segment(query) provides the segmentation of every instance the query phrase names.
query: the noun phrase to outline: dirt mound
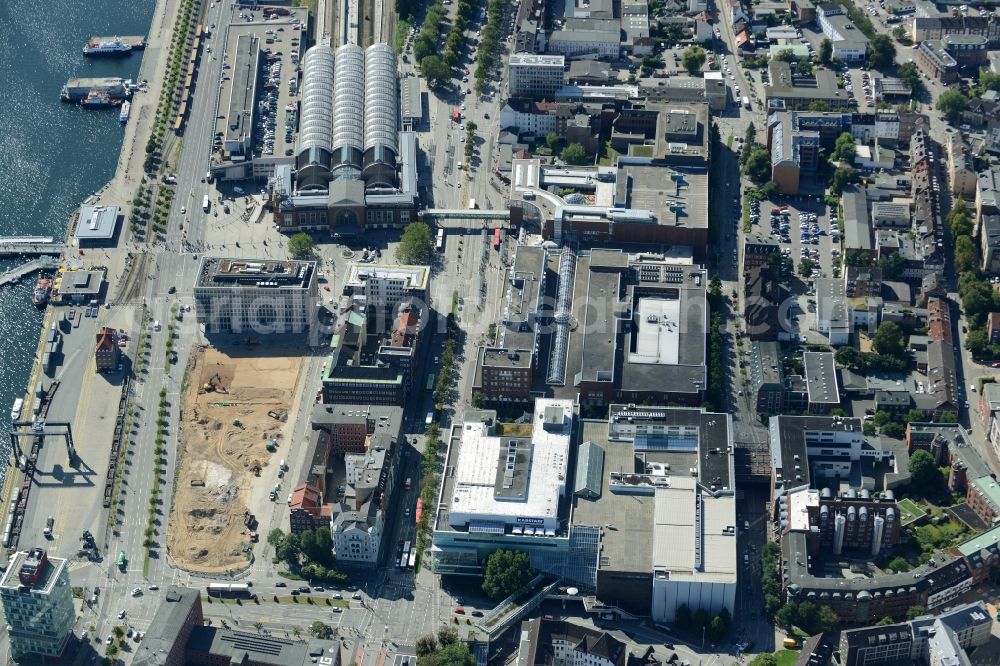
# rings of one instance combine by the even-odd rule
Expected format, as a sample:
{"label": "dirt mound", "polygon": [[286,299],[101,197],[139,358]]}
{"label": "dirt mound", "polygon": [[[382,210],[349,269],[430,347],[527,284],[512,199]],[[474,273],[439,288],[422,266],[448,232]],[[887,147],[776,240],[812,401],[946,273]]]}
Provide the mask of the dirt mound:
{"label": "dirt mound", "polygon": [[182,567],[207,573],[221,573],[246,564],[248,555],[242,549],[250,540],[243,522],[244,512],[248,510],[249,494],[256,470],[270,463],[272,454],[265,449],[271,439],[284,440],[292,424],[268,416],[268,411],[291,412],[302,368],[300,356],[231,357],[218,349],[199,349],[192,353],[187,388],[182,397],[183,420],[180,433],[184,449],[168,534],[169,549],[174,560]]}

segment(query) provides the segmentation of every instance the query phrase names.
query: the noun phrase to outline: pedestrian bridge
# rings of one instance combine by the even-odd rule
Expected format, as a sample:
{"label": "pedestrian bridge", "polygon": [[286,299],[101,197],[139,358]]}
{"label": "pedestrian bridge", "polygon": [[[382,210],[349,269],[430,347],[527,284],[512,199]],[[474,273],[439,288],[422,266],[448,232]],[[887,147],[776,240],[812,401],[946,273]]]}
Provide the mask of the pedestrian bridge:
{"label": "pedestrian bridge", "polygon": [[490,220],[500,220],[509,221],[510,217],[509,210],[471,209],[426,209],[419,214],[425,219],[444,220],[458,219],[487,221]]}

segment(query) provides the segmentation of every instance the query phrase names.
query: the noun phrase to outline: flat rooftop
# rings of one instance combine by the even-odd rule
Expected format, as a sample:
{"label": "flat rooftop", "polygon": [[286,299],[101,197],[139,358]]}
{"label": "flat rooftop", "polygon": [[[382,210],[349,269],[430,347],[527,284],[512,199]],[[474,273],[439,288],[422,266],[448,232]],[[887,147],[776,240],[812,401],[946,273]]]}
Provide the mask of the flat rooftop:
{"label": "flat rooftop", "polygon": [[462,423],[460,436],[452,439],[446,464],[453,471],[445,477],[439,509],[438,529],[448,527],[475,532],[503,530],[507,527],[531,526],[553,531],[560,526],[559,507],[567,486],[570,446],[573,424],[573,402],[568,400],[536,399],[534,406],[531,427],[514,429],[510,433],[502,423],[496,429],[481,421]]}
{"label": "flat rooftop", "polygon": [[82,206],[74,233],[74,238],[80,241],[98,241],[111,240],[114,236],[120,211],[119,206],[107,205],[98,206]]}
{"label": "flat rooftop", "polygon": [[[303,31],[292,30],[295,23],[308,24],[308,7],[284,7],[290,14],[265,21],[264,11],[241,8],[242,13],[255,16],[252,22],[236,18],[229,26],[226,42],[218,54],[233,68],[224,70],[222,79],[219,83],[220,117],[215,120],[215,136],[230,139],[230,107],[230,101],[242,98],[250,104],[264,102],[266,96],[273,93],[275,102],[275,121],[273,154],[256,157],[285,159],[285,150],[294,148],[294,136],[291,142],[285,142],[285,123],[293,120],[298,96],[290,91],[289,81],[298,79],[298,62],[308,43],[308,39],[303,40]],[[259,52],[260,70],[255,80],[258,85],[254,100],[239,92],[241,80],[238,76],[240,53],[252,43]],[[233,155],[222,151],[223,143],[212,156],[214,165],[243,160],[246,156]],[[252,135],[256,129],[249,126],[250,119],[246,118],[246,130]],[[254,140],[254,151],[259,153],[263,143]],[[269,72],[263,72],[265,66],[270,68]],[[234,96],[234,85],[238,92]]]}
{"label": "flat rooftop", "polygon": [[0,580],[0,588],[11,590],[19,590],[26,587],[21,577],[23,571],[26,580],[35,579],[27,588],[46,594],[51,593],[61,570],[67,563],[66,559],[49,556],[43,549],[33,549],[29,551],[19,551],[14,554]]}
{"label": "flat rooftop", "polygon": [[73,295],[96,295],[100,293],[104,277],[104,270],[84,270],[80,269],[67,271],[57,278],[58,291],[61,296]]}
{"label": "flat rooftop", "polygon": [[563,69],[565,62],[565,55],[544,55],[517,53],[510,56],[509,61],[509,65],[513,67],[520,66],[555,68]]}
{"label": "flat rooftop", "polygon": [[573,525],[592,526],[604,529],[598,566],[600,570],[650,574],[652,570],[653,533],[649,526],[653,525],[655,498],[651,495],[613,493],[610,488],[611,478],[608,472],[612,470],[626,474],[643,472],[644,467],[636,456],[631,442],[608,441],[608,422],[601,420],[581,421],[580,442],[592,442],[604,450],[604,473],[600,475],[601,482],[600,493],[595,500],[578,496],[575,500],[573,512]]}
{"label": "flat rooftop", "polygon": [[840,405],[839,388],[833,352],[806,352],[803,354],[805,378],[807,386],[808,400],[810,404],[817,404]]}
{"label": "flat rooftop", "polygon": [[404,288],[411,291],[423,291],[427,289],[431,269],[427,266],[418,266],[374,264],[362,264],[356,263],[350,265],[345,281],[345,289],[361,289],[369,279],[395,280],[404,282]]}
{"label": "flat rooftop", "polygon": [[253,121],[256,116],[255,104],[260,63],[260,39],[251,33],[237,36],[234,63],[228,71],[231,78],[228,98],[226,142],[242,140],[253,132]]}
{"label": "flat rooftop", "polygon": [[628,210],[650,210],[655,224],[680,227],[686,229],[708,229],[708,174],[682,172],[666,166],[627,165],[618,170],[616,186],[616,201],[623,202]]}
{"label": "flat rooftop", "polygon": [[290,289],[308,289],[315,278],[316,261],[309,261],[203,257],[195,289],[273,288]]}
{"label": "flat rooftop", "polygon": [[700,483],[691,477],[678,474],[670,477],[669,487],[658,487],[655,493],[653,567],[655,577],[667,577],[673,581],[685,581],[735,583],[737,570],[736,525],[735,495],[716,496],[706,493]]}

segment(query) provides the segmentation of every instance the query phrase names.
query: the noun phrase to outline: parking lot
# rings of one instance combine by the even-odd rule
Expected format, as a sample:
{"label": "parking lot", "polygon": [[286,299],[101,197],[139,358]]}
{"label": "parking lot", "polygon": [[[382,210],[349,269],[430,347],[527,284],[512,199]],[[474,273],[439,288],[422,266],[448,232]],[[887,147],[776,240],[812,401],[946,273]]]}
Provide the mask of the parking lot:
{"label": "parking lot", "polygon": [[[786,327],[802,342],[825,343],[826,337],[816,331],[815,292],[811,282],[814,278],[840,276],[839,269],[835,272],[835,265],[840,263],[841,239],[837,223],[837,209],[823,205],[822,201],[802,200],[791,203],[777,203],[766,201],[751,202],[751,221],[755,231],[769,236],[780,245],[782,255],[794,261],[793,275],[786,281],[792,298],[780,311]],[[803,277],[799,271],[803,259],[811,260],[815,265],[809,277]]]}
{"label": "parking lot", "polygon": [[300,53],[304,48],[300,18],[294,11],[288,16],[269,18],[260,11],[240,12],[240,20],[230,26],[223,61],[223,69],[220,81],[219,107],[213,143],[213,150],[231,151],[236,147],[228,145],[227,132],[231,120],[228,116],[232,94],[233,68],[237,63],[236,54],[240,36],[252,35],[259,38],[262,56],[260,77],[256,82],[259,91],[256,97],[255,122],[252,130],[254,155],[259,156],[290,156],[294,148],[294,132],[297,123],[295,98],[297,91],[297,71]]}

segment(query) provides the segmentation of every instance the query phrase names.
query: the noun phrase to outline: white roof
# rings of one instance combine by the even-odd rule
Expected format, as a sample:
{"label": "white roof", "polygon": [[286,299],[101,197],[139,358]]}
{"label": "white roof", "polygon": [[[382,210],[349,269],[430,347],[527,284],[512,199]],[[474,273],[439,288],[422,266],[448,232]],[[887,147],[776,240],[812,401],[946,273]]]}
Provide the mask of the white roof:
{"label": "white roof", "polygon": [[[696,478],[680,475],[674,475],[669,478],[669,487],[659,487],[655,490],[653,571],[668,571],[672,580],[735,582],[737,570],[735,496],[730,493],[715,496],[699,487]],[[701,502],[701,520],[696,516],[696,505]]]}
{"label": "white roof", "polygon": [[640,298],[638,304],[638,310],[636,342],[636,351],[629,354],[629,363],[639,363],[677,365],[679,360],[680,316],[680,299],[672,300],[652,298]]}
{"label": "white roof", "polygon": [[[449,524],[459,528],[472,520],[499,521],[509,524],[518,524],[518,518],[542,519],[546,528],[558,527],[559,500],[566,487],[573,409],[572,400],[536,399],[534,407],[531,438],[532,452],[528,474],[527,491],[524,497],[497,497],[496,484],[501,447],[509,437],[489,436],[486,424],[479,422],[464,423],[460,446],[453,474],[455,478],[452,497],[443,499],[449,503]],[[563,409],[563,424],[561,428],[544,429],[543,424],[545,408],[554,406]]]}
{"label": "white roof", "polygon": [[789,529],[793,531],[809,531],[809,518],[808,511],[809,507],[819,507],[820,494],[818,490],[809,489],[805,489],[798,492],[788,494],[788,509]]}

